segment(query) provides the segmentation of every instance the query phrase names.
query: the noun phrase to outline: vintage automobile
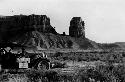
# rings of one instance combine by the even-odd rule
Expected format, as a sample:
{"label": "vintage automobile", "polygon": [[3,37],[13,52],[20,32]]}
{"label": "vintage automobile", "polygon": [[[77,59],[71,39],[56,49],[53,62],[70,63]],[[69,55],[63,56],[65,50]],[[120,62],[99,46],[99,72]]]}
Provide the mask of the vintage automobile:
{"label": "vintage automobile", "polygon": [[[0,64],[2,69],[25,69],[29,68],[40,69],[44,70],[42,69],[49,69],[50,67],[50,61],[45,55],[45,53],[36,54],[38,53],[29,54],[26,52],[24,46],[10,43],[6,43],[1,45],[0,43]],[[14,47],[19,47],[23,50],[22,51],[21,53],[16,53],[16,54],[11,52],[11,48]],[[7,51],[6,48],[9,47],[10,47],[10,50]]]}

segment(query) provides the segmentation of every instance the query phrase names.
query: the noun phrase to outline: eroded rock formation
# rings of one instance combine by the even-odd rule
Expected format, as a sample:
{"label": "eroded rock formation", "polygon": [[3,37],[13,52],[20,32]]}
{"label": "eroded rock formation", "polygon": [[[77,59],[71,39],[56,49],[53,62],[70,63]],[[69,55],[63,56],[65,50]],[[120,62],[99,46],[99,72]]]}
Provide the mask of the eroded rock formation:
{"label": "eroded rock formation", "polygon": [[[69,35],[66,35],[64,31],[63,34],[58,34],[55,30],[51,25],[50,23],[50,19],[45,15],[36,15],[32,14],[34,15],[27,15],[29,16],[24,15],[6,16],[0,17],[0,42],[9,42],[7,41],[17,43],[27,46],[27,47],[39,50],[43,48],[52,49],[58,48],[63,49],[63,48],[70,49],[78,49],[78,48],[82,49],[86,49],[92,47],[90,48],[95,48],[96,43],[93,42],[88,39],[82,37],[85,37],[84,27],[84,23],[80,17],[76,17],[72,18],[71,22],[70,23]],[[80,38],[77,38],[78,36]],[[75,36],[76,38],[74,38]]]}
{"label": "eroded rock formation", "polygon": [[69,34],[71,37],[78,37],[76,38],[83,37],[84,39],[85,35],[85,31],[84,24],[84,20],[83,22],[81,17],[73,17],[71,21],[70,21]]}
{"label": "eroded rock formation", "polygon": [[33,15],[27,15],[29,16],[24,15],[20,15],[8,16],[4,16],[0,17],[0,35],[3,35],[1,36],[0,37],[2,37],[4,39],[8,39],[11,35],[11,37],[15,35],[21,33],[19,34],[24,33],[30,31],[35,31],[33,30],[38,31],[44,33],[50,33],[57,34],[57,33],[54,28],[50,25],[50,18],[49,18],[45,15],[37,15],[31,14]]}

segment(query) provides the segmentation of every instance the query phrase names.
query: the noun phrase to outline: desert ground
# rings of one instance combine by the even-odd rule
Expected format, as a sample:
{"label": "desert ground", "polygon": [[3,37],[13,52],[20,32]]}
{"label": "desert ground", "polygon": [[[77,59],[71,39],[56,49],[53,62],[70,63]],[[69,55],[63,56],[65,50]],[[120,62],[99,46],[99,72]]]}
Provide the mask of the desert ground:
{"label": "desert ground", "polygon": [[0,82],[125,82],[125,78],[124,73],[125,75],[125,69],[123,52],[87,52],[83,51],[77,52],[66,52],[62,51],[55,52],[55,51],[46,53],[51,60],[55,62],[64,63],[65,65],[65,67],[63,68],[55,68],[47,70],[40,70],[30,69],[16,70],[16,72],[13,71],[15,70],[9,70],[9,72],[6,72],[5,69],[3,73],[2,71],[0,77]]}

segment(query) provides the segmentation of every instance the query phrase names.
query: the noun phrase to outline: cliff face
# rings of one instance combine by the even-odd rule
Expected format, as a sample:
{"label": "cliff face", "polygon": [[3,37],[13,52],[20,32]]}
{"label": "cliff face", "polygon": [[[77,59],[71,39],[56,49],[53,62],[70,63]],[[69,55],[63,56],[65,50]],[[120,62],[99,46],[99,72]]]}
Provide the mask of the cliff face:
{"label": "cliff face", "polygon": [[44,33],[50,33],[57,34],[57,33],[54,28],[50,25],[50,19],[45,15],[31,15],[25,16],[27,15],[16,15],[14,16],[9,16],[1,17],[0,20],[0,38],[2,38],[4,40],[8,40],[9,38],[18,34],[22,34],[27,32],[30,31],[38,31]]}
{"label": "cliff face", "polygon": [[82,37],[85,38],[85,34],[84,21],[83,22],[81,17],[73,17],[71,21],[70,21],[69,34],[70,36],[80,38],[78,37]]}

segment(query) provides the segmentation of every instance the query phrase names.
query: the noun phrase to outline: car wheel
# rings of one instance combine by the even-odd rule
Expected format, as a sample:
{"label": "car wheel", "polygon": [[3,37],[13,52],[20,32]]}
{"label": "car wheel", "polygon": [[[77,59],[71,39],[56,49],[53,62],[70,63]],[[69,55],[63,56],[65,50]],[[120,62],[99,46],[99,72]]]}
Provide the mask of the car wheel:
{"label": "car wheel", "polygon": [[40,70],[46,70],[50,67],[48,67],[48,63],[41,61],[40,61],[37,66],[37,69]]}

